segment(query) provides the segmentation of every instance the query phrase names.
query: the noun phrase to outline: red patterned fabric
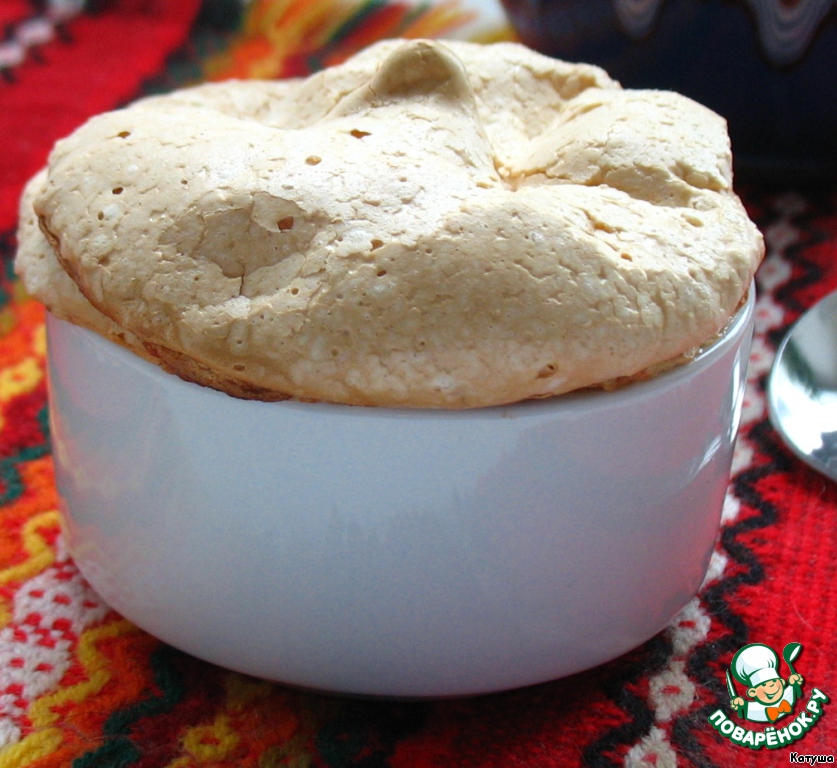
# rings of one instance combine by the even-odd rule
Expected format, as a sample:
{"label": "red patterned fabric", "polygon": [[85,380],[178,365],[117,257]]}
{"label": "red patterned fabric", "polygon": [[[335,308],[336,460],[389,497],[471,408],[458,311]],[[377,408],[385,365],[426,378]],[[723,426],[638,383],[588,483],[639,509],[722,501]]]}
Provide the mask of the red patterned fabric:
{"label": "red patterned fabric", "polygon": [[[359,701],[297,691],[216,668],[158,642],[107,607],[83,579],[65,548],[49,451],[42,311],[11,275],[17,202],[24,181],[43,163],[53,142],[96,112],[115,107],[139,95],[203,77],[298,74],[347,57],[356,48],[382,36],[446,34],[469,16],[456,2],[418,13],[397,2],[253,0],[237,31],[217,21],[235,12],[235,3],[206,3],[202,17],[215,25],[197,24],[198,0],[119,0],[97,4],[57,26],[50,40],[28,50],[25,62],[0,74],[0,250],[4,261],[0,280],[0,768],[248,766],[426,768],[690,767],[773,766],[788,764],[791,754],[837,754],[837,598],[837,486],[800,464],[781,443],[765,417],[764,383],[778,342],[799,313],[837,286],[837,185],[812,190],[740,188],[749,210],[766,235],[768,254],[758,276],[757,326],[740,437],[718,545],[705,586],[667,630],[622,658],[569,679],[475,699],[422,702]],[[780,648],[793,640],[805,648],[795,665],[803,680],[804,701],[815,687],[832,697],[822,718],[793,746],[755,751],[730,743],[707,720],[719,708],[734,720],[723,676],[735,652],[750,641]],[[44,4],[12,0],[0,6],[0,22],[8,29],[44,12]]]}
{"label": "red patterned fabric", "polygon": [[140,85],[163,68],[167,56],[183,43],[196,13],[199,0],[182,0],[172,3],[161,0],[123,0],[108,5],[98,14],[82,14],[72,19],[54,41],[39,50],[32,51],[25,62],[17,67],[0,92],[0,133],[5,141],[0,159],[0,232],[13,227],[21,184],[42,166],[53,143],[73,130],[92,115],[115,107],[137,95]]}

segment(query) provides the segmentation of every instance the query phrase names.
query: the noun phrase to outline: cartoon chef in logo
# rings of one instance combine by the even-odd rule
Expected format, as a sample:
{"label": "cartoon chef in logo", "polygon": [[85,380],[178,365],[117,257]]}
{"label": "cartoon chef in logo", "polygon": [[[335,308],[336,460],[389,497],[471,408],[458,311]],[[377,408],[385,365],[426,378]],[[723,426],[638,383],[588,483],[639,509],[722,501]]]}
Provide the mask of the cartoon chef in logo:
{"label": "cartoon chef in logo", "polygon": [[791,671],[787,680],[783,679],[778,672],[779,656],[770,646],[756,643],[744,646],[734,655],[730,668],[736,680],[747,687],[746,694],[749,701],[738,695],[727,672],[727,683],[732,706],[740,717],[749,721],[771,723],[791,713],[795,702],[801,695],[802,676],[795,672],[792,664],[802,647],[797,643],[790,643],[784,650],[784,657]]}

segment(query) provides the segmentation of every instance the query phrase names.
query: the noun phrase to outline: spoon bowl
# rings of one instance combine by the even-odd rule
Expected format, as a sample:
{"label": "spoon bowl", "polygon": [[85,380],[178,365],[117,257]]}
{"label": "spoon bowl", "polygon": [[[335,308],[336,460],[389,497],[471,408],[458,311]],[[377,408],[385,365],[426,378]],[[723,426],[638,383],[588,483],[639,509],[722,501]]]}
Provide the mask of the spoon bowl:
{"label": "spoon bowl", "polygon": [[817,303],[801,317],[786,335],[777,352],[768,382],[768,410],[771,423],[791,450],[807,464],[831,479],[837,481],[837,292],[833,292]]}

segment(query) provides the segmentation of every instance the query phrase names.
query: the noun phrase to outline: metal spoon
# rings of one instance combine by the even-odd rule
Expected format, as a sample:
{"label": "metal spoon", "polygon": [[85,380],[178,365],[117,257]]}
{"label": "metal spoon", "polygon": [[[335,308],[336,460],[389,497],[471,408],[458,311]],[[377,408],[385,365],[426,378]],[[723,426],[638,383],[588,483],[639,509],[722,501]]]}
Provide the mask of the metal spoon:
{"label": "metal spoon", "polygon": [[782,342],[776,355],[768,382],[768,412],[771,423],[792,451],[802,460],[831,479],[837,481],[837,291],[824,298],[805,313],[790,330]]}

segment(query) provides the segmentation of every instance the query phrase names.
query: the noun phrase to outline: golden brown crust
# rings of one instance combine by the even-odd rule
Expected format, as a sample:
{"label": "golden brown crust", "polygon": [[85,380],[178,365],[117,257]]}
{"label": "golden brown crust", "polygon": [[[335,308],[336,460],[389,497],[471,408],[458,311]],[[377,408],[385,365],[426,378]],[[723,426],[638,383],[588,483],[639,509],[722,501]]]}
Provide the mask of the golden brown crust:
{"label": "golden brown crust", "polygon": [[185,354],[148,342],[144,346],[152,359],[160,365],[164,370],[177,375],[182,379],[224,392],[232,396],[244,399],[267,401],[281,401],[290,399],[290,395],[250,384],[242,381],[219,375],[215,370],[198,362]]}
{"label": "golden brown crust", "polygon": [[51,273],[64,275],[54,286],[25,276],[46,238],[24,227],[18,268],[50,307],[89,304],[80,322],[113,338],[115,328],[126,334],[129,345],[187,379],[243,397],[311,399],[362,405],[459,408],[501,404],[646,375],[716,336],[739,306],[763,253],[763,241],[732,190],[729,142],[722,118],[671,92],[624,91],[598,68],[555,61],[513,44],[486,46],[456,42],[388,41],[307,80],[209,85],[153,99],[95,118],[54,148],[46,177],[33,184],[33,206],[54,243]]}

